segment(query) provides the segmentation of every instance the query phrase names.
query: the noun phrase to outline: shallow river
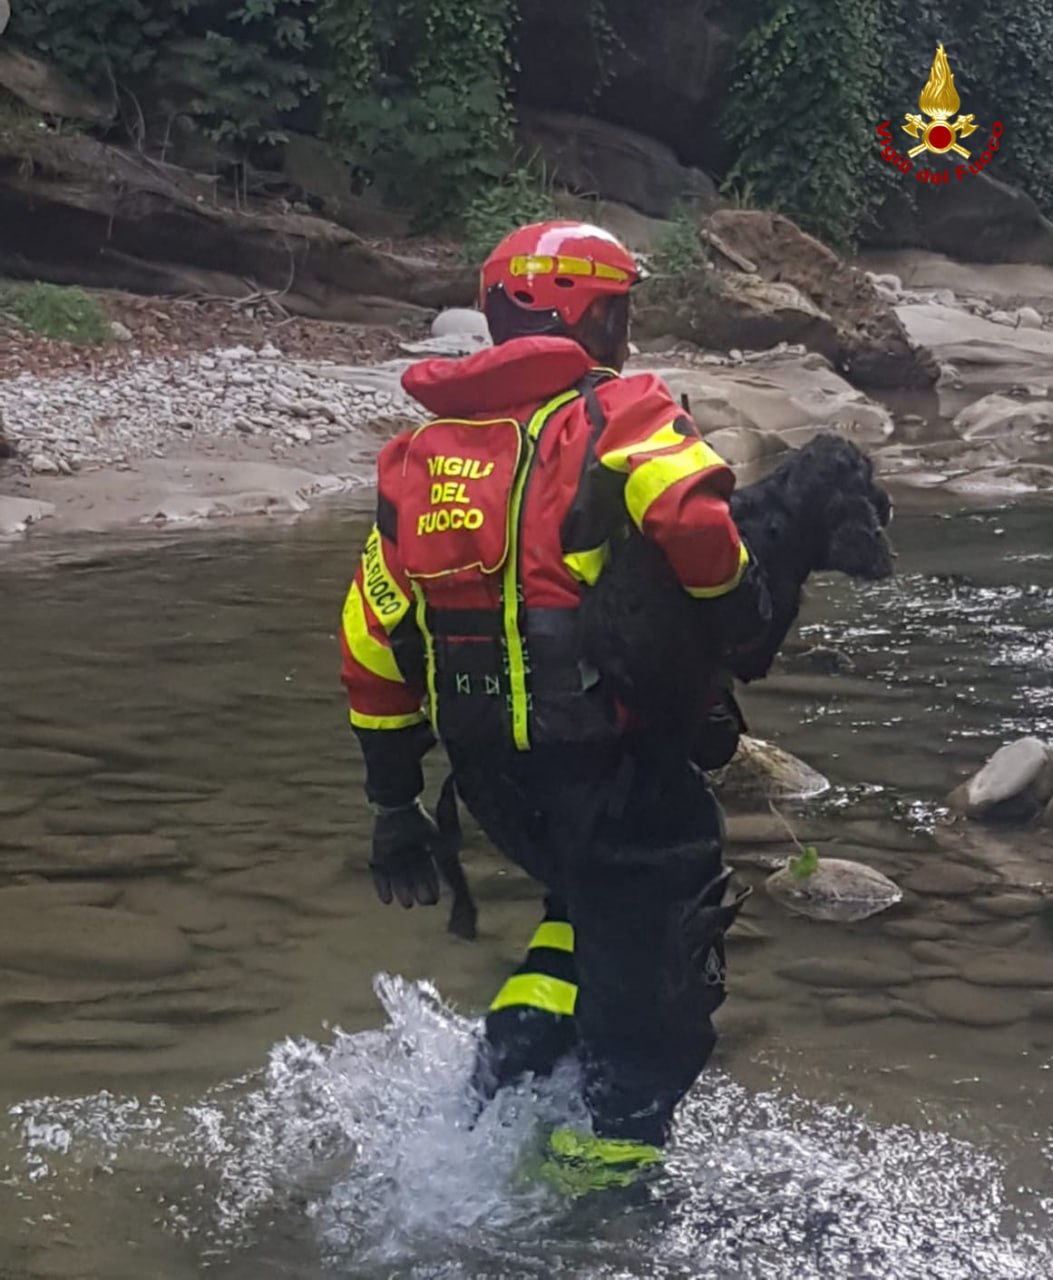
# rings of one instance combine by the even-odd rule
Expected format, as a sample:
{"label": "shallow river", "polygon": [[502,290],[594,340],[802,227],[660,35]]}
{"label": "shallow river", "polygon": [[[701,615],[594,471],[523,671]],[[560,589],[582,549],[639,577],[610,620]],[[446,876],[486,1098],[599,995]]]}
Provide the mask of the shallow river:
{"label": "shallow river", "polygon": [[316,1278],[723,1277],[986,1277],[1053,1277],[1053,900],[1053,846],[1049,833],[961,830],[940,808],[941,797],[1004,740],[1030,732],[1053,738],[1053,511],[1047,506],[959,516],[897,515],[898,579],[865,592],[833,579],[816,583],[802,620],[805,638],[837,645],[856,666],[849,674],[782,673],[745,698],[753,730],[799,753],[833,780],[831,793],[787,819],[823,852],[866,859],[906,887],[902,905],[857,925],[819,924],[786,914],[762,892],[763,867],[788,844],[735,844],[729,853],[757,887],[730,948],[730,994],[712,1067],[684,1109],[666,1175],[649,1200],[565,1204],[528,1173],[537,1126],[575,1112],[573,1079],[504,1099],[469,1133],[460,1096],[476,1017],[530,935],[536,910],[534,888],[474,843],[466,860],[481,909],[481,939],[470,945],[445,934],[445,911],[381,909],[363,872],[369,826],[337,676],[335,624],[362,527],[339,517],[275,531],[7,548],[2,576],[3,659],[0,685],[0,1276]]}

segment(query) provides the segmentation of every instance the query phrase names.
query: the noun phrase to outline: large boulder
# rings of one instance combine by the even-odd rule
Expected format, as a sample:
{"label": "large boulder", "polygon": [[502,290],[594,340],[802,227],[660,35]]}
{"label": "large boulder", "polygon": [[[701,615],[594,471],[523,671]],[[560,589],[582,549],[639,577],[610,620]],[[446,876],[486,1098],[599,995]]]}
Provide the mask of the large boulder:
{"label": "large boulder", "polygon": [[924,344],[942,365],[952,365],[962,383],[968,387],[990,388],[1017,385],[1048,385],[1050,364],[1053,360],[1053,331],[1010,327],[961,309],[936,302],[911,302],[899,305],[895,311],[914,341]]}
{"label": "large boulder", "polygon": [[1053,264],[1053,222],[1044,217],[1034,200],[1020,190],[985,173],[970,174],[960,183],[953,179],[948,185],[928,186],[918,192],[914,208],[905,190],[894,192],[877,211],[875,229],[868,233],[867,243],[873,247],[890,248],[918,247],[972,262]]}
{"label": "large boulder", "polygon": [[[6,43],[0,49],[0,86],[33,110],[45,115],[94,123],[109,123],[116,113],[116,100],[95,97],[71,81],[55,67]],[[0,0],[0,32],[5,27],[8,13],[6,0]]]}
{"label": "large boulder", "polygon": [[520,8],[515,50],[521,68],[517,88],[519,102],[531,106],[588,114],[642,131],[674,148],[684,160],[714,170],[722,168],[726,149],[719,127],[720,108],[733,72],[734,49],[751,16],[744,6],[730,6],[718,0],[666,0],[659,6],[639,4],[639,0],[608,0],[600,7],[591,0],[533,0]]}
{"label": "large boulder", "polygon": [[199,293],[245,298],[249,280],[260,294],[273,293],[288,311],[317,318],[364,323],[387,323],[402,318],[426,320],[435,308],[471,304],[477,287],[477,271],[463,264],[381,251],[359,236],[322,218],[289,212],[280,200],[259,200],[250,212],[218,198],[211,184],[191,174],[151,164],[139,156],[84,136],[43,131],[16,132],[0,129],[0,271],[55,282],[151,293]]}
{"label": "large boulder", "polygon": [[820,773],[792,754],[769,742],[743,735],[735,755],[729,763],[712,775],[712,781],[722,802],[738,809],[747,808],[774,800],[811,799],[823,794],[830,789],[830,782]]}
{"label": "large boulder", "polygon": [[693,201],[708,209],[715,206],[717,198],[713,181],[699,170],[683,166],[669,147],[627,128],[583,116],[524,107],[519,112],[519,140],[528,152],[539,151],[549,177],[574,193],[620,202],[651,217],[667,217],[678,201]]}
{"label": "large boulder", "polygon": [[769,350],[780,343],[801,344],[832,358],[838,350],[838,333],[832,321],[792,284],[780,281],[767,282],[755,274],[720,275],[709,271],[697,276],[697,288],[691,282],[671,296],[660,290],[642,291],[636,324],[642,334],[669,333],[708,349],[729,351],[734,349]]}
{"label": "large boulder", "polygon": [[[663,378],[676,398],[687,395],[691,411],[708,434],[734,428],[773,434],[794,447],[803,445],[817,433],[828,429],[849,436],[864,448],[882,443],[893,433],[893,423],[887,409],[873,402],[835,373],[824,358],[816,354],[778,356],[773,354],[755,361],[691,369],[669,364],[656,357],[639,357],[630,362],[629,372],[648,368]],[[769,441],[762,451],[769,456],[775,452]]]}
{"label": "large boulder", "polygon": [[939,371],[929,352],[915,346],[896,313],[863,272],[843,261],[831,250],[783,216],[766,211],[728,208],[714,212],[706,227],[725,246],[750,262],[763,281],[793,287],[826,321],[825,327],[815,325],[809,346],[827,355],[854,385],[867,388],[922,389],[934,385]]}
{"label": "large boulder", "polygon": [[1053,748],[1034,737],[1025,737],[1000,748],[977,774],[954,790],[947,799],[951,808],[970,817],[989,822],[1027,820],[1038,816],[1053,799]]}

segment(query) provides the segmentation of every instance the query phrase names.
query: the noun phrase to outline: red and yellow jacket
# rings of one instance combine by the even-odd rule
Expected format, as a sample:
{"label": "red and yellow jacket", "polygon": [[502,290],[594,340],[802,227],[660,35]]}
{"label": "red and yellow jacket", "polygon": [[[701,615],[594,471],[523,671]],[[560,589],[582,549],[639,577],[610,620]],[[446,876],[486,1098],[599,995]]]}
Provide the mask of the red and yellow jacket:
{"label": "red and yellow jacket", "polygon": [[631,523],[661,546],[686,591],[699,598],[723,596],[738,584],[749,560],[727,507],[735,478],[657,377],[596,370],[589,355],[570,338],[519,338],[461,360],[431,359],[407,369],[402,384],[436,419],[391,441],[379,455],[377,518],[344,605],[341,639],[351,722],[361,738],[391,735],[429,722],[442,738],[528,749],[536,742],[594,737],[612,729],[604,692],[588,684],[575,650],[574,619],[584,585],[594,584],[604,567],[612,540]]}

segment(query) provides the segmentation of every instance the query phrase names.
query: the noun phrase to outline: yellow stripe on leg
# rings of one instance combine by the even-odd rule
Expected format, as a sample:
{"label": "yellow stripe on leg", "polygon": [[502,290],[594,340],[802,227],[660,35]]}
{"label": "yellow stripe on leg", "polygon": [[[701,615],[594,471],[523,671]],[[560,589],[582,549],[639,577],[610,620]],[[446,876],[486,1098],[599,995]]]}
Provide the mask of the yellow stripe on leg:
{"label": "yellow stripe on leg", "polygon": [[568,923],[556,921],[545,921],[539,925],[529,944],[528,951],[537,948],[545,948],[570,953],[574,951],[574,933],[573,926]]}
{"label": "yellow stripe on leg", "polygon": [[541,974],[519,974],[508,979],[495,998],[490,1007],[491,1012],[510,1007],[532,1007],[553,1014],[573,1016],[578,989],[575,984]]}

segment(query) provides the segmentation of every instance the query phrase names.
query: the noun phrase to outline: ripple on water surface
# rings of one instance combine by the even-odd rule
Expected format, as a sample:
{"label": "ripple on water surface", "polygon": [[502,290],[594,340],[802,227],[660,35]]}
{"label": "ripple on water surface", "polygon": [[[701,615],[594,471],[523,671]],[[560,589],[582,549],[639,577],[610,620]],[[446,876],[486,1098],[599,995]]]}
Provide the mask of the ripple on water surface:
{"label": "ripple on water surface", "polygon": [[463,1090],[477,1027],[448,1008],[431,986],[382,977],[376,986],[389,1018],[382,1030],[335,1036],[328,1046],[305,1040],[278,1044],[260,1074],[219,1087],[187,1106],[100,1095],[68,1100],[46,1098],[20,1103],[9,1112],[14,1145],[4,1180],[18,1193],[27,1228],[66,1223],[87,1180],[116,1215],[130,1191],[157,1201],[156,1230],[171,1243],[165,1277],[197,1274],[446,1278],[589,1276],[617,1280],[658,1277],[866,1277],[872,1280],[961,1280],[965,1277],[1031,1280],[1053,1274],[1049,1195],[1009,1185],[998,1155],[947,1136],[903,1126],[873,1126],[847,1106],[816,1106],[775,1090],[754,1094],[717,1072],[708,1074],[684,1109],[665,1175],[644,1194],[626,1199],[619,1192],[571,1205],[533,1175],[540,1136],[552,1125],[580,1118],[572,1067],[536,1092],[509,1091],[469,1130]]}

